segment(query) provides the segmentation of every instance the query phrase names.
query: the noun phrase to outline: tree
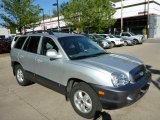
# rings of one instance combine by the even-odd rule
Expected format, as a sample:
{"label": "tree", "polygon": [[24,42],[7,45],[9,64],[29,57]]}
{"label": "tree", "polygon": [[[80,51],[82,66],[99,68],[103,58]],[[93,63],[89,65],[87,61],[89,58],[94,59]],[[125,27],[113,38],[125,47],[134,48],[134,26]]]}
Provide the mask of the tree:
{"label": "tree", "polygon": [[115,23],[115,21],[112,16],[114,15],[115,11],[116,10],[112,7],[111,2],[110,0],[74,0],[70,0],[70,1],[61,5],[61,12],[64,17],[65,22],[69,25],[71,25],[77,28],[78,32],[85,32],[89,31],[94,32],[98,32],[100,33],[104,31],[105,29],[105,28],[109,27]]}
{"label": "tree", "polygon": [[122,0],[120,0],[110,0],[113,2],[118,2]]}
{"label": "tree", "polygon": [[0,9],[4,11],[2,12],[4,13],[0,14],[0,18],[4,21],[4,23],[0,25],[10,28],[17,28],[20,32],[21,34],[22,32],[22,28],[23,30],[26,26],[32,24],[30,23],[34,23],[40,20],[39,13],[40,15],[40,10],[38,5],[33,5],[34,0],[1,0],[1,2]]}

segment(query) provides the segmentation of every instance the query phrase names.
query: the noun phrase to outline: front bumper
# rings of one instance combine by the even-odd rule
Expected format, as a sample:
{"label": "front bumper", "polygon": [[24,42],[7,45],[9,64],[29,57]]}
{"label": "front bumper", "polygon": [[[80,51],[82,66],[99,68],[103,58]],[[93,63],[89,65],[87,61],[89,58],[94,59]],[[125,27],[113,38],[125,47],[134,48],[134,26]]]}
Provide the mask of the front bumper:
{"label": "front bumper", "polygon": [[115,41],[115,45],[117,46],[124,45],[124,42],[122,41]]}
{"label": "front bumper", "polygon": [[103,86],[91,84],[93,85],[91,85],[96,92],[98,93],[98,91],[104,91],[105,94],[103,95],[99,95],[100,101],[104,109],[114,109],[119,108],[132,104],[142,97],[146,92],[149,89],[151,77],[151,73],[150,75],[144,77],[139,81],[133,84],[128,85],[118,88],[110,88]]}

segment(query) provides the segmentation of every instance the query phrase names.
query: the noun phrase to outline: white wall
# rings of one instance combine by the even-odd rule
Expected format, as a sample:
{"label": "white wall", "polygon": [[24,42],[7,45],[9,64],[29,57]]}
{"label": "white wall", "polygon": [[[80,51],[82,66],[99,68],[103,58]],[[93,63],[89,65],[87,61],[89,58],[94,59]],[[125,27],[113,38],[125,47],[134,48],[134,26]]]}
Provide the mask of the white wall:
{"label": "white wall", "polygon": [[8,38],[10,35],[10,30],[5,28],[0,28],[0,35],[5,35],[5,38]]}
{"label": "white wall", "polygon": [[[147,4],[143,4],[135,6],[124,8],[123,7],[123,16],[124,18],[129,17],[133,17],[143,15],[145,14],[138,14],[141,12],[148,11],[148,4],[146,3]],[[154,3],[150,3],[149,6],[149,14],[153,14],[160,15],[160,6]],[[124,2],[123,0],[123,5],[124,7],[127,6],[131,5],[138,4],[146,2],[148,2],[148,0],[126,0]],[[117,9],[116,14],[115,12],[114,18],[119,19],[117,18],[121,18],[121,9]],[[119,2],[115,3],[116,7],[114,8],[120,8],[121,6],[121,2]],[[160,0],[149,0],[150,1],[154,1],[160,4]]]}
{"label": "white wall", "polygon": [[[44,29],[44,25],[45,25],[45,29],[57,28],[58,24],[57,20],[59,19],[56,17],[53,18],[44,20],[44,24],[43,25],[43,20],[39,22],[39,25],[34,29],[35,31],[39,30],[43,30]],[[59,20],[60,24],[60,27],[65,27],[66,25],[66,23],[62,20],[61,19],[64,19],[62,18],[64,17],[60,16],[60,21]],[[32,29],[27,29],[27,32],[32,31]]]}

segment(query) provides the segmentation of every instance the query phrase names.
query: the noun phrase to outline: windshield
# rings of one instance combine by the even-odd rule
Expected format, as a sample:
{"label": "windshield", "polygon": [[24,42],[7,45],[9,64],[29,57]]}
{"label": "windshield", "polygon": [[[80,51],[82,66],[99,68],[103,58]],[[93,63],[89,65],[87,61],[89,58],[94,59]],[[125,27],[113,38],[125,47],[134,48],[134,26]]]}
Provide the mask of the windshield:
{"label": "windshield", "polygon": [[101,37],[106,38],[106,35],[100,35]]}
{"label": "windshield", "polygon": [[112,35],[107,35],[111,38],[116,38]]}
{"label": "windshield", "polygon": [[98,35],[93,35],[97,38],[100,39],[104,39],[102,36]]}
{"label": "windshield", "polygon": [[105,54],[106,54],[106,53],[103,48],[102,48],[99,46],[94,42],[88,38],[83,36],[68,36],[66,37],[62,37],[58,39],[59,42],[66,53],[71,60],[80,59],[91,57],[95,57],[96,55]]}
{"label": "windshield", "polygon": [[135,34],[133,33],[129,33],[133,36],[135,36]]}

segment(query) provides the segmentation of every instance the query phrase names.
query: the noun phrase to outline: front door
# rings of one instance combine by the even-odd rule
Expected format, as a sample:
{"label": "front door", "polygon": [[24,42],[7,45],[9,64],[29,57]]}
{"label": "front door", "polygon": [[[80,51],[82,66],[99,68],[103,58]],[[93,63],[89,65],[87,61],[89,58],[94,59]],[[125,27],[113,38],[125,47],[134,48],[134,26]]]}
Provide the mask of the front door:
{"label": "front door", "polygon": [[60,86],[62,84],[63,80],[63,71],[64,73],[63,66],[63,59],[51,59],[47,56],[46,55],[47,50],[51,49],[55,49],[58,53],[59,51],[59,50],[57,46],[53,40],[54,39],[52,39],[48,37],[43,37],[41,47],[40,54],[36,56],[36,69],[37,81],[41,81],[39,82],[44,83],[49,82],[47,83],[51,84],[51,82],[56,84]]}

